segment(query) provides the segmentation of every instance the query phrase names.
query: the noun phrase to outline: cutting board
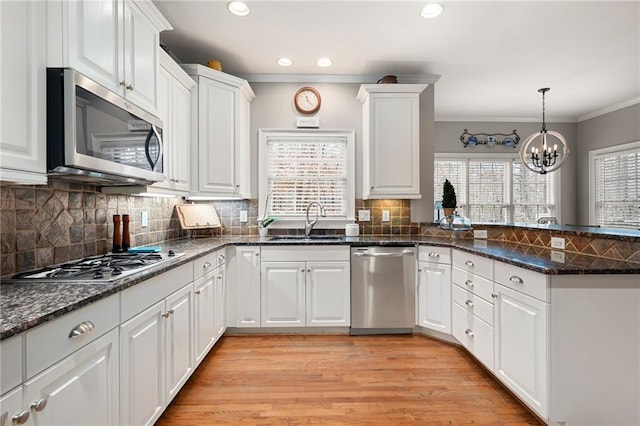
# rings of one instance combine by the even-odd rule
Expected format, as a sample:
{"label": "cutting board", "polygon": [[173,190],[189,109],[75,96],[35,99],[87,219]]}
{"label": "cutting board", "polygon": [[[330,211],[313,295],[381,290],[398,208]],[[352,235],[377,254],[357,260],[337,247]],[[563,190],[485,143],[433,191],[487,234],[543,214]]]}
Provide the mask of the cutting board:
{"label": "cutting board", "polygon": [[221,228],[221,224],[215,208],[212,204],[184,204],[182,205],[176,205],[176,208],[180,222],[182,228],[187,230],[202,229]]}

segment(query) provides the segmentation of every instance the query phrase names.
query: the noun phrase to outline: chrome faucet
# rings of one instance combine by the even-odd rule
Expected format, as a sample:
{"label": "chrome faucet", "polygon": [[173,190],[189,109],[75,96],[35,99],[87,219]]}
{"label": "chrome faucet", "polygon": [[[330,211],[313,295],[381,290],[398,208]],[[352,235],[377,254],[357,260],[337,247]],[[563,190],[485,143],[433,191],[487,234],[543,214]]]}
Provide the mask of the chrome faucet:
{"label": "chrome faucet", "polygon": [[305,236],[309,236],[313,228],[317,222],[319,217],[317,211],[314,219],[312,223],[309,218],[309,213],[310,209],[313,205],[317,205],[320,210],[320,214],[322,217],[326,217],[325,211],[322,205],[317,201],[312,201],[307,205],[306,210]]}

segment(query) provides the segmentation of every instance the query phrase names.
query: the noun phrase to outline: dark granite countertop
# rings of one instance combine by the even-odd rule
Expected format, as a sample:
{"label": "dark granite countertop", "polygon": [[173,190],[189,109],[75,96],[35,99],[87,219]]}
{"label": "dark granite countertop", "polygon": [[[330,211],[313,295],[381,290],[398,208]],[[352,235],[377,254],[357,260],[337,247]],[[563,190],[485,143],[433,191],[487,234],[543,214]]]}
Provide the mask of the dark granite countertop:
{"label": "dark granite countertop", "polygon": [[168,241],[161,244],[164,251],[184,252],[185,256],[111,283],[0,283],[0,341],[74,310],[116,293],[166,271],[228,245],[259,245],[268,246],[303,245],[340,245],[361,246],[374,245],[403,246],[426,245],[452,247],[545,274],[640,274],[640,264],[625,262],[566,252],[558,252],[543,248],[495,241],[457,239],[417,236],[373,237],[347,237],[343,241],[329,240],[310,240],[282,239],[274,241],[267,237],[229,237],[198,239],[187,239]]}

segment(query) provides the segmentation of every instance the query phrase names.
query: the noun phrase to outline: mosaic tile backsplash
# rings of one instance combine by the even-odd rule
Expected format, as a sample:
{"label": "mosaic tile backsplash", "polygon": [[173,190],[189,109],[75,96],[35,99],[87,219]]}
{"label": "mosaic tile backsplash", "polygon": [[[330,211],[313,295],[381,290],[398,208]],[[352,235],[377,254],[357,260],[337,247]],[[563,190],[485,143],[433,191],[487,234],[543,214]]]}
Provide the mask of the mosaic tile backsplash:
{"label": "mosaic tile backsplash", "polygon": [[[112,246],[114,214],[130,214],[130,234],[132,246],[158,243],[188,236],[181,228],[174,206],[185,202],[181,197],[169,198],[153,198],[102,194],[95,185],[81,184],[52,179],[47,186],[16,186],[0,185],[0,276],[80,258],[109,252]],[[370,220],[358,222],[361,235],[427,235],[447,238],[451,236],[450,231],[445,231],[430,223],[410,222],[410,200],[366,200],[356,199],[356,211],[365,209],[370,211]],[[640,241],[626,239],[598,238],[570,233],[563,233],[567,241],[566,251],[640,263]],[[213,201],[221,222],[223,235],[257,235],[258,200]],[[551,235],[558,236],[559,231],[529,230],[497,225],[480,227],[488,230],[488,239],[549,248]],[[302,229],[272,229],[269,234],[300,234]],[[141,222],[142,211],[149,211],[149,225],[143,228]],[[330,234],[343,234],[345,230],[314,230],[314,232]],[[240,213],[244,209],[248,214],[248,221],[240,224]],[[389,210],[390,218],[388,222],[382,222],[382,210]],[[473,238],[473,232],[461,232],[456,238]]]}

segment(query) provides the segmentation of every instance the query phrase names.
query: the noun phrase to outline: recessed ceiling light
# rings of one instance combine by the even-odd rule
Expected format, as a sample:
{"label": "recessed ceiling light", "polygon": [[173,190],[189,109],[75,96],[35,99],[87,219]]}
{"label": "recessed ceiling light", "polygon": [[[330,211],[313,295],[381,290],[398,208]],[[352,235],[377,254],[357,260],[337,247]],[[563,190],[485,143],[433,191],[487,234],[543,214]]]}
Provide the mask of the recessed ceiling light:
{"label": "recessed ceiling light", "polygon": [[421,11],[421,16],[424,18],[434,18],[438,16],[443,12],[444,8],[443,4],[437,3],[427,3]]}
{"label": "recessed ceiling light", "polygon": [[287,67],[293,65],[293,60],[289,58],[285,57],[282,57],[277,60],[277,62],[278,64],[284,67]]}
{"label": "recessed ceiling light", "polygon": [[250,10],[246,3],[242,1],[231,1],[227,3],[227,7],[229,11],[230,12],[235,15],[240,16],[247,16],[250,12]]}
{"label": "recessed ceiling light", "polygon": [[321,67],[328,67],[332,65],[332,60],[328,58],[321,58],[317,60],[317,65]]}

